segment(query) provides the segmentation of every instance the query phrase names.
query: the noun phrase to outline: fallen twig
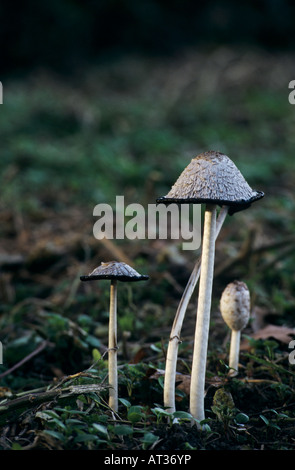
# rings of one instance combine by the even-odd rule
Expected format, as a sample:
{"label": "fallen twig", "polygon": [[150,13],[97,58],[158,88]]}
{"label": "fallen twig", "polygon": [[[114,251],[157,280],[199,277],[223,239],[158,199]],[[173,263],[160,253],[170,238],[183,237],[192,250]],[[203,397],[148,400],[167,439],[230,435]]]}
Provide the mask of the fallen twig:
{"label": "fallen twig", "polygon": [[81,385],[70,385],[64,388],[60,388],[52,389],[40,392],[29,392],[26,394],[13,399],[7,399],[0,402],[0,424],[9,421],[9,417],[10,415],[14,416],[14,412],[19,411],[29,411],[33,407],[35,407],[47,402],[61,400],[72,396],[90,393],[97,393],[107,388],[107,385],[95,384],[83,384]]}
{"label": "fallen twig", "polygon": [[44,350],[50,343],[47,341],[43,341],[37,348],[12,367],[1,374],[0,375],[0,379],[8,375],[28,361]]}

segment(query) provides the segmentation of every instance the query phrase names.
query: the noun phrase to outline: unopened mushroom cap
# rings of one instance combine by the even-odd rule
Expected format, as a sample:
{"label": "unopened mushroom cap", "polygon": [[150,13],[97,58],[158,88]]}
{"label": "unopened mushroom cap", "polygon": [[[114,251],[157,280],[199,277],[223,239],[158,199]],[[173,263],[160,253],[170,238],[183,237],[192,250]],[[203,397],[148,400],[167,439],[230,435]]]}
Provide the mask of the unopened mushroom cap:
{"label": "unopened mushroom cap", "polygon": [[103,262],[88,275],[79,277],[83,281],[87,281],[104,279],[113,280],[118,280],[127,282],[133,282],[138,281],[145,280],[149,279],[149,276],[139,274],[138,272],[127,264],[122,262],[111,261],[109,262]]}
{"label": "unopened mushroom cap", "polygon": [[250,294],[247,285],[243,282],[239,281],[235,281],[227,285],[222,294],[220,301],[220,308],[221,314],[224,320],[229,327],[233,330],[239,331],[245,328],[249,320],[250,312]]}
{"label": "unopened mushroom cap", "polygon": [[166,196],[157,199],[157,202],[170,203],[174,202],[179,203],[207,203],[230,206],[229,210],[229,214],[245,209],[251,205],[251,203],[263,197],[265,193],[253,190],[248,184],[236,166],[227,156],[222,153],[214,151],[209,151],[199,155],[192,159],[190,163],[181,174]]}

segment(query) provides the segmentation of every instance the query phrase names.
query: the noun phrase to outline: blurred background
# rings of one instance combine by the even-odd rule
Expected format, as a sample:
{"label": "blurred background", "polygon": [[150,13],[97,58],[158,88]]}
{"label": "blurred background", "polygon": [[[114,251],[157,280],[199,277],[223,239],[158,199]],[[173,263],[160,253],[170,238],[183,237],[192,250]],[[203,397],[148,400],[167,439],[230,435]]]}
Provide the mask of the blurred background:
{"label": "blurred background", "polygon": [[[107,330],[108,289],[104,284],[82,285],[78,276],[88,273],[102,261],[115,259],[127,262],[152,278],[149,282],[133,288],[121,286],[119,329],[129,332],[130,356],[137,353],[139,344],[167,339],[179,299],[198,253],[182,252],[180,245],[162,241],[95,240],[92,233],[94,206],[102,201],[114,205],[116,195],[124,195],[127,203],[154,204],[157,197],[165,195],[192,157],[205,150],[220,150],[233,160],[253,188],[264,191],[266,197],[247,210],[227,219],[217,245],[213,319],[218,323],[218,303],[220,294],[227,283],[236,278],[246,281],[252,293],[253,314],[261,328],[266,317],[278,326],[294,324],[294,182],[295,107],[288,102],[288,83],[295,78],[294,3],[289,0],[249,1],[210,1],[102,0],[98,1],[56,0],[47,3],[30,0],[17,5],[3,0],[0,6],[1,79],[4,103],[0,108],[0,185],[1,189],[0,212],[0,286],[1,340],[5,346],[5,370],[36,348],[45,338],[55,345],[47,354],[46,361],[35,362],[30,387],[41,371],[43,380],[89,364],[92,347],[102,347]],[[195,316],[195,306],[193,302],[183,334],[190,338]],[[10,386],[19,384],[24,377],[20,371],[18,376],[6,378]],[[216,328],[212,341],[219,336]]]}
{"label": "blurred background", "polygon": [[215,47],[223,43],[232,46],[243,45],[247,47],[263,47],[276,50],[291,50],[295,47],[293,24],[295,5],[289,0],[277,0],[241,1],[238,7],[233,0],[192,2],[188,0],[179,1],[151,0],[138,1],[134,0],[96,0],[86,2],[70,0],[52,1],[46,6],[35,0],[28,0],[16,8],[6,1],[1,2],[1,42],[2,46],[1,65],[7,72],[43,66],[61,70],[70,70],[78,65],[100,60],[108,61],[115,56],[130,53],[165,55],[179,52],[185,48]]}

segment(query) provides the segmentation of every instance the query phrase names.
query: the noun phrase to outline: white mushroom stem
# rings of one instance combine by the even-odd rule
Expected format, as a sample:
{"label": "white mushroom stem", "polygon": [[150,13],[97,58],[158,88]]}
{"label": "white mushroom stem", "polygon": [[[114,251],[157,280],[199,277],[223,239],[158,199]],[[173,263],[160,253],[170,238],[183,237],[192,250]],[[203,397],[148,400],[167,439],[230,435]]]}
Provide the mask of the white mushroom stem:
{"label": "white mushroom stem", "polygon": [[191,376],[190,397],[190,413],[196,420],[201,421],[205,419],[204,404],[205,379],[208,341],[210,320],[211,301],[214,269],[215,247],[216,217],[216,205],[207,205],[205,210],[201,268],[199,290],[197,317],[195,333],[194,347]]}
{"label": "white mushroom stem", "polygon": [[108,355],[108,361],[109,383],[110,387],[109,392],[109,405],[111,409],[116,413],[118,409],[118,387],[117,364],[117,281],[112,279],[110,290],[110,300],[109,323],[109,332]]}
{"label": "white mushroom stem", "polygon": [[[178,348],[180,340],[180,336],[184,318],[189,302],[194,291],[200,275],[201,258],[199,258],[196,263],[184,291],[177,310],[172,327],[167,352],[165,369],[164,390],[164,406],[167,412],[173,413],[176,409],[175,404],[175,384],[178,352]],[[222,206],[216,224],[216,238],[217,238],[228,212],[228,206]]]}
{"label": "white mushroom stem", "polygon": [[241,330],[232,330],[231,333],[230,351],[229,354],[229,364],[230,370],[228,375],[232,377],[237,375],[238,373],[239,356],[240,346],[240,342]]}

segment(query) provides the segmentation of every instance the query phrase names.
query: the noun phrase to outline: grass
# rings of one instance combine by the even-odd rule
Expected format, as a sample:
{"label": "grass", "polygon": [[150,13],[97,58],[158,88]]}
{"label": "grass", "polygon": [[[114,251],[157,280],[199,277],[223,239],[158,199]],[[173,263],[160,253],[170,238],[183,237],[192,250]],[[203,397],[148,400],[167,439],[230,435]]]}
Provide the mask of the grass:
{"label": "grass", "polygon": [[[155,59],[131,57],[85,70],[70,78],[56,76],[47,71],[35,72],[21,79],[11,77],[4,85],[4,104],[0,112],[1,156],[0,164],[1,200],[0,204],[1,262],[0,339],[3,345],[0,422],[2,427],[0,445],[1,449],[88,449],[129,450],[294,449],[292,434],[294,418],[294,367],[289,360],[288,339],[292,339],[295,282],[294,277],[294,108],[288,101],[288,84],[294,74],[292,62],[288,56],[267,54],[262,51],[241,51],[218,49],[209,53],[189,51],[179,58]],[[188,411],[188,382],[190,374],[196,298],[192,299],[183,328],[178,367],[181,379],[177,391],[177,426],[168,420],[162,401],[165,354],[174,314],[196,257],[169,242],[124,240],[108,244],[95,240],[92,234],[94,206],[102,201],[114,205],[116,195],[125,195],[126,202],[155,203],[156,197],[164,195],[193,156],[209,148],[223,151],[235,162],[252,187],[266,192],[265,198],[250,209],[227,219],[217,244],[216,261],[207,374],[206,412],[208,432],[203,435],[191,426]],[[150,275],[150,281],[133,286],[121,282],[118,293],[120,409],[115,421],[107,405],[107,337],[109,290],[107,282],[81,286],[78,276],[90,272],[98,263],[114,258],[128,259],[141,273]],[[240,375],[232,380],[227,377],[228,332],[220,317],[218,302],[224,286],[236,278],[246,281],[251,293],[252,307],[251,322],[244,332]],[[255,337],[268,324],[276,327],[271,338]],[[225,391],[223,397],[231,396],[233,402],[214,397],[216,390]],[[28,394],[34,394],[36,405],[28,399]],[[282,335],[282,327],[289,328],[287,337]]]}

